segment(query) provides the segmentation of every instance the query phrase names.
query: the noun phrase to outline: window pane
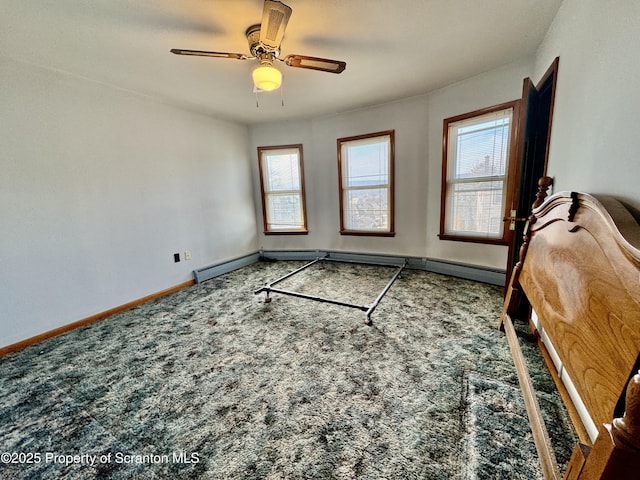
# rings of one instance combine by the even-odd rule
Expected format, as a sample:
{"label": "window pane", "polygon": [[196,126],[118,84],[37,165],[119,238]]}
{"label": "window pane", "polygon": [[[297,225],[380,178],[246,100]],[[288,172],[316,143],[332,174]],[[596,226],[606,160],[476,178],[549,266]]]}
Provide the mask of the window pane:
{"label": "window pane", "polygon": [[299,190],[300,186],[299,164],[297,154],[292,153],[290,154],[267,154],[265,160],[268,183],[267,189],[269,192]]}
{"label": "window pane", "polygon": [[509,167],[509,154],[512,130],[513,107],[501,108],[479,115],[471,114],[462,119],[446,123],[447,132],[446,173],[445,197],[443,201],[444,210],[443,234],[490,239],[504,239],[504,226],[503,219],[507,198],[507,179]]}
{"label": "window pane", "polygon": [[492,124],[488,128],[486,123],[480,124],[485,127],[469,131],[469,127],[458,129],[457,137],[454,179],[475,177],[502,176],[506,173],[509,133],[509,119],[507,118],[498,126]]}
{"label": "window pane", "polygon": [[376,189],[366,189],[350,190],[345,192],[344,206],[345,220],[345,228],[351,230],[380,231],[389,231],[389,209],[388,196],[389,192],[388,188],[378,188]]}
{"label": "window pane", "polygon": [[284,229],[299,228],[303,227],[303,218],[301,204],[301,196],[296,194],[290,194],[286,195],[268,195],[268,209],[269,227],[272,229]]}
{"label": "window pane", "polygon": [[393,204],[393,148],[394,130],[360,136],[338,139],[339,149],[340,186],[341,234],[357,234],[362,231],[382,235],[394,235]]}
{"label": "window pane", "polygon": [[307,233],[304,192],[302,156],[302,145],[285,145],[287,146],[258,147],[258,155],[260,172],[264,226],[265,233]]}
{"label": "window pane", "polygon": [[389,174],[388,141],[383,142],[346,144],[343,148],[343,155],[346,160],[346,186],[351,187],[388,184],[389,180]]}
{"label": "window pane", "polygon": [[470,182],[451,184],[448,201],[449,207],[448,223],[450,231],[463,235],[483,236],[501,238],[503,233],[503,227],[502,216],[504,211],[502,202],[504,182],[500,181],[490,182]]}

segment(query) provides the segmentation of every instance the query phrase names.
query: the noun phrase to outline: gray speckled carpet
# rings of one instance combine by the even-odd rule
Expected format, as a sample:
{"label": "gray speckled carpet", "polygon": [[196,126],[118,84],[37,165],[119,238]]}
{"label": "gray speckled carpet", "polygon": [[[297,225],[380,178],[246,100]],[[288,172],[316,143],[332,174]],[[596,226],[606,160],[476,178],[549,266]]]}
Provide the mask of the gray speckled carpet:
{"label": "gray speckled carpet", "polygon": [[[495,328],[502,304],[502,288],[420,271],[404,271],[373,314],[373,326],[365,326],[363,311],[274,294],[271,304],[252,291],[299,266],[301,262],[261,262],[143,305],[0,359],[0,479],[152,479],[177,478],[200,479],[542,479],[512,359],[503,333]],[[396,270],[383,267],[330,263],[323,269],[311,267],[278,286],[363,305],[372,302]],[[565,413],[535,350],[524,344],[544,412],[559,426],[552,432],[560,464],[567,462],[574,438]]]}

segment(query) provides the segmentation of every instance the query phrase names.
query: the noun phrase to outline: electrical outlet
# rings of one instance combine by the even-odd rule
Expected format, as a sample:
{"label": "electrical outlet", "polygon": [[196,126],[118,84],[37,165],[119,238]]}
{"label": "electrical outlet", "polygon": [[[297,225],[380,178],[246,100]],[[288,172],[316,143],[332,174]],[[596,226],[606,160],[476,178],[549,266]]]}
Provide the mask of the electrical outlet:
{"label": "electrical outlet", "polygon": [[184,254],[185,261],[186,260],[190,260],[191,258],[191,254],[190,250],[186,250]]}
{"label": "electrical outlet", "polygon": [[174,261],[175,263],[180,262],[180,254],[178,253],[174,253],[173,258],[174,256]]}

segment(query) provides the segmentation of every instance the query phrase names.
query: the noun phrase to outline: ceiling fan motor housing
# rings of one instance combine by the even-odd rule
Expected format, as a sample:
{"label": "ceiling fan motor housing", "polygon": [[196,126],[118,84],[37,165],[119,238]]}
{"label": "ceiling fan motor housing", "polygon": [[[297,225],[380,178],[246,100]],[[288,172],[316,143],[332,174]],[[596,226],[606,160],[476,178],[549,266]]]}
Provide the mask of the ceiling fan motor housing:
{"label": "ceiling fan motor housing", "polygon": [[246,32],[246,36],[248,41],[250,51],[253,56],[262,59],[266,54],[278,57],[280,53],[279,47],[273,48],[262,43],[260,39],[261,24],[257,24],[249,27]]}

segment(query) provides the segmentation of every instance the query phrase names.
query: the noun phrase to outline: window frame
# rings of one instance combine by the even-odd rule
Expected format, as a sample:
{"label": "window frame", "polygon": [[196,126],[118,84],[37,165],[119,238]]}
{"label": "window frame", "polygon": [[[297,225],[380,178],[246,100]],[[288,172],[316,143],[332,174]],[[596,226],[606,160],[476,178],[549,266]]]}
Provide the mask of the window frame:
{"label": "window frame", "polygon": [[[308,234],[307,214],[303,162],[303,144],[291,144],[289,145],[263,146],[257,146],[260,183],[262,206],[264,233],[266,235],[304,235]],[[273,222],[269,222],[267,204],[268,196],[272,192],[267,192],[265,186],[266,181],[265,177],[266,173],[263,163],[263,154],[266,152],[275,152],[279,150],[289,150],[293,149],[298,149],[298,159],[300,190],[291,190],[291,193],[296,193],[300,195],[301,199],[302,216],[303,224],[301,228],[289,229],[272,229],[268,226]]]}
{"label": "window frame", "polygon": [[[518,172],[519,161],[516,157],[518,148],[520,113],[520,100],[511,101],[443,119],[442,177],[441,188],[440,231],[438,236],[442,240],[448,240],[487,244],[508,245],[512,241],[513,233],[504,222],[510,217],[509,212],[515,199],[516,183]],[[507,170],[504,177],[505,186],[503,192],[505,199],[502,215],[503,230],[501,237],[487,237],[479,235],[462,235],[446,231],[447,197],[449,182],[448,174],[449,126],[455,123],[512,108],[512,117],[509,135],[508,160],[506,164]]]}
{"label": "window frame", "polygon": [[[395,194],[395,139],[394,141],[395,129],[348,137],[338,138],[337,143],[338,167],[339,191],[340,221],[340,235],[366,236],[391,237],[395,236],[394,200]],[[388,199],[389,231],[384,231],[347,229],[345,226],[345,203],[344,199],[346,192],[353,190],[353,188],[345,187],[344,182],[344,175],[346,171],[343,164],[345,160],[342,157],[342,146],[347,143],[367,139],[377,138],[375,137],[389,137],[388,182],[385,187],[388,188]],[[371,188],[380,188],[381,184]],[[357,189],[364,189],[360,187]]]}

